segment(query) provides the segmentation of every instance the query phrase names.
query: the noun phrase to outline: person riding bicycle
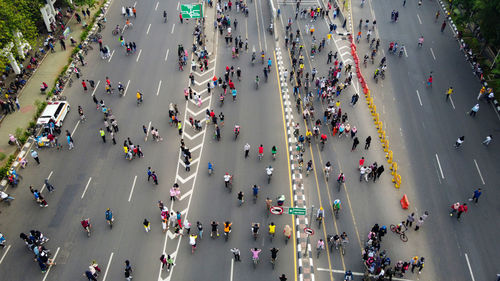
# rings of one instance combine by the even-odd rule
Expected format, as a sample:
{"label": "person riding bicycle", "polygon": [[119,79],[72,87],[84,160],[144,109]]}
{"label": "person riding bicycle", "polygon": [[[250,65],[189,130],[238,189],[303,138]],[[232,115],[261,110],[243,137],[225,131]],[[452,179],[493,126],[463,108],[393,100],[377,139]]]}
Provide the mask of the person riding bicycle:
{"label": "person riding bicycle", "polygon": [[264,50],[261,51],[261,55],[262,63],[263,63],[265,58],[265,54]]}
{"label": "person riding bicycle", "polygon": [[276,225],[273,223],[275,222],[271,222],[268,227],[269,227],[269,233],[272,237],[273,236],[275,235]]}
{"label": "person riding bicycle", "polygon": [[108,224],[111,224],[113,220],[113,216],[112,212],[108,207],[107,210],[105,212],[105,218]]}
{"label": "person riding bicycle", "polygon": [[324,171],[326,172],[324,173],[329,173],[331,170],[331,164],[329,160],[325,165]]}
{"label": "person riding bicycle", "polygon": [[406,225],[405,227],[405,222],[403,221],[397,225],[396,228],[396,232],[398,233],[402,233],[407,230]]}
{"label": "person riding bicycle", "polygon": [[292,233],[292,229],[289,225],[285,225],[283,232],[284,236],[288,238],[289,240],[290,238]]}
{"label": "person riding bicycle", "polygon": [[312,160],[309,160],[307,164],[307,168],[306,169],[307,171],[311,171],[313,169],[312,166],[313,163]]}
{"label": "person riding bicycle", "polygon": [[340,236],[337,234],[336,234],[332,237],[332,241],[331,241],[336,248],[338,248],[338,247],[340,244]]}
{"label": "person riding bicycle", "polygon": [[219,236],[218,229],[218,222],[214,221],[212,221],[211,224],[211,236],[212,238],[215,234],[215,237]]}
{"label": "person riding bicycle", "polygon": [[310,143],[312,135],[312,132],[308,129],[306,132],[305,139],[308,143]]}
{"label": "person riding bicycle", "polygon": [[86,230],[88,232],[91,226],[90,221],[90,219],[88,218],[85,219],[83,218],[82,217],[81,224],[85,231]]}
{"label": "person riding bicycle", "polygon": [[266,209],[269,210],[270,210],[270,209],[272,206],[272,201],[268,196],[265,201],[266,203]]}
{"label": "person riding bicycle", "polygon": [[364,57],[363,63],[366,64],[369,58],[368,54],[365,54]]}
{"label": "person riding bicycle", "polygon": [[333,206],[334,212],[335,210],[340,211],[341,207],[341,203],[340,199],[336,199],[335,201],[334,199]]}
{"label": "person riding bicycle", "polygon": [[270,165],[266,168],[266,172],[268,176],[272,176],[273,171],[273,167],[272,169],[271,165]]}
{"label": "person riding bicycle", "polygon": [[256,75],[255,82],[258,87],[259,83],[260,79],[258,75]]}
{"label": "person riding bicycle", "polygon": [[259,260],[259,254],[261,251],[261,249],[255,248],[251,249],[250,250],[252,254],[252,259],[256,261]]}
{"label": "person riding bicycle", "polygon": [[337,182],[342,183],[346,182],[345,181],[345,175],[341,172],[338,177],[337,180]]}
{"label": "person riding bicycle", "polygon": [[227,220],[224,224],[224,233],[227,234],[231,232],[231,229],[232,223],[228,221]]}
{"label": "person riding bicycle", "polygon": [[264,149],[262,144],[261,144],[258,149],[258,153],[260,157],[262,157],[264,152]]}
{"label": "person riding bicycle", "polygon": [[317,248],[315,249],[320,250],[324,250],[325,245],[323,239],[319,239],[317,243]]}
{"label": "person riding bicycle", "polygon": [[240,131],[240,126],[236,124],[233,130],[235,135],[237,135],[235,136],[239,135]]}
{"label": "person riding bicycle", "polygon": [[226,172],[224,176],[225,185],[227,188],[230,183],[232,176],[228,173]]}
{"label": "person riding bicycle", "polygon": [[305,140],[305,137],[302,135],[300,135],[298,139],[298,141],[300,144],[302,146]]}
{"label": "person riding bicycle", "polygon": [[277,153],[277,149],[276,146],[273,146],[271,150],[272,156],[275,157]]}
{"label": "person riding bicycle", "polygon": [[268,71],[270,71],[271,70],[272,62],[270,58],[268,58],[267,67],[268,65]]}
{"label": "person riding bicycle", "polygon": [[143,97],[142,93],[141,93],[138,91],[137,90],[136,97],[138,103],[143,101]]}
{"label": "person riding bicycle", "polygon": [[118,91],[122,93],[123,95],[124,89],[124,88],[121,82],[118,82],[118,86],[116,87],[118,87]]}
{"label": "person riding bicycle", "polygon": [[318,137],[320,132],[320,130],[318,126],[314,126],[313,129],[313,135],[314,137]]}
{"label": "person riding bicycle", "polygon": [[424,42],[424,38],[422,35],[418,40],[418,46],[421,47],[422,47],[422,46]]}
{"label": "person riding bicycle", "polygon": [[167,13],[165,9],[163,13],[164,20],[166,23],[167,19]]}
{"label": "person riding bicycle", "polygon": [[254,50],[252,54],[251,62],[254,63],[254,62],[256,58],[256,54]]}
{"label": "person riding bicycle", "polygon": [[271,258],[273,262],[277,259],[277,254],[279,250],[280,249],[278,249],[274,247],[270,249],[271,254]]}
{"label": "person riding bicycle", "polygon": [[258,196],[258,192],[260,188],[259,186],[255,185],[252,187],[253,196],[257,198]]}
{"label": "person riding bicycle", "polygon": [[211,162],[208,162],[208,168],[209,172],[213,172],[213,166]]}
{"label": "person riding bicycle", "polygon": [[316,219],[318,220],[322,220],[324,217],[324,212],[323,207],[320,207],[317,212],[317,213]]}
{"label": "person riding bicycle", "polygon": [[327,136],[325,134],[321,134],[321,143],[323,143],[323,144],[327,142]]}
{"label": "person riding bicycle", "polygon": [[346,244],[349,243],[349,240],[347,235],[344,231],[340,236],[340,237],[342,244]]}
{"label": "person riding bicycle", "polygon": [[254,237],[256,237],[257,236],[259,231],[260,225],[259,223],[253,223],[251,230]]}
{"label": "person riding bicycle", "polygon": [[379,74],[380,70],[381,69],[377,68],[376,69],[374,72],[374,76],[373,77],[374,79],[377,78],[378,74]]}
{"label": "person riding bicycle", "polygon": [[351,270],[347,270],[345,273],[344,277],[344,281],[352,281],[353,279],[353,275]]}

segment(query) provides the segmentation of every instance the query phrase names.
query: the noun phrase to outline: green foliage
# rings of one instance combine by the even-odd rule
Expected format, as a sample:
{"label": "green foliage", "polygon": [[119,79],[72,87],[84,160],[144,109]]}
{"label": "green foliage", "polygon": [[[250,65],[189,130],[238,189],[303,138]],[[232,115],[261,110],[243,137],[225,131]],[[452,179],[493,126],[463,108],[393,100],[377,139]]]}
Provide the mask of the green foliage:
{"label": "green foliage", "polygon": [[77,6],[93,6],[96,2],[96,0],[73,0],[73,3]]}
{"label": "green foliage", "polygon": [[35,101],[35,105],[37,108],[36,113],[35,113],[34,117],[35,123],[40,116],[45,108],[45,107],[47,104],[47,102],[42,102],[38,100]]}
{"label": "green foliage", "polygon": [[15,155],[10,155],[6,164],[1,168],[0,169],[0,179],[5,177],[10,169],[10,168],[16,157]]}
{"label": "green foliage", "polygon": [[11,42],[14,42],[14,34],[16,31],[20,31],[25,39],[31,44],[35,43],[37,34],[36,23],[40,16],[40,9],[42,0],[12,0],[10,1],[0,1],[0,48],[4,47]]}
{"label": "green foliage", "polygon": [[0,161],[2,161],[6,158],[6,154],[2,152],[0,152]]}

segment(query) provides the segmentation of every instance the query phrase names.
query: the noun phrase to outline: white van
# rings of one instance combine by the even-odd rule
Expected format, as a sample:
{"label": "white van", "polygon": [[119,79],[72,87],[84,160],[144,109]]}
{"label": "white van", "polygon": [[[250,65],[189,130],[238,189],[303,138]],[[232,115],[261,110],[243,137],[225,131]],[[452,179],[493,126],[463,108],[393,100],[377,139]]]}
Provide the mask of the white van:
{"label": "white van", "polygon": [[55,123],[55,125],[59,127],[62,126],[63,121],[70,109],[70,106],[68,102],[64,101],[53,101],[48,103],[46,107],[40,117],[38,118],[37,123],[38,126],[42,126],[49,123],[50,120],[53,119]]}

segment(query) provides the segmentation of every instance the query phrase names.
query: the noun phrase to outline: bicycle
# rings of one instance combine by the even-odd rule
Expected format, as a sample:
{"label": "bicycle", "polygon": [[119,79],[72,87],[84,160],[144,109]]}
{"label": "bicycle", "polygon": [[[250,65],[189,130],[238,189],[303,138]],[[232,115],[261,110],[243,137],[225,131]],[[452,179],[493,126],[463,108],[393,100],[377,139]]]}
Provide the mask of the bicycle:
{"label": "bicycle", "polygon": [[270,260],[272,267],[272,268],[274,271],[276,259],[271,257],[271,262]]}
{"label": "bicycle", "polygon": [[408,240],[408,238],[405,233],[405,230],[400,229],[396,226],[392,224],[391,223],[390,228],[393,233],[399,234],[400,238],[403,242],[407,242]]}
{"label": "bicycle", "polygon": [[340,192],[342,184],[345,183],[345,179],[339,177],[337,180],[338,193],[339,192]]}
{"label": "bicycle", "polygon": [[348,243],[348,241],[341,241],[340,245],[339,243],[340,249],[340,253],[343,255],[345,255],[345,249]]}
{"label": "bicycle", "polygon": [[330,170],[326,168],[324,170],[326,181],[327,183],[329,179],[329,176]]}
{"label": "bicycle", "polygon": [[323,249],[324,251],[324,244],[322,245],[318,245],[316,249],[317,253],[317,257],[318,259],[321,253]]}
{"label": "bicycle", "polygon": [[334,205],[333,209],[334,211],[335,218],[337,219],[339,218],[339,214],[340,208]]}

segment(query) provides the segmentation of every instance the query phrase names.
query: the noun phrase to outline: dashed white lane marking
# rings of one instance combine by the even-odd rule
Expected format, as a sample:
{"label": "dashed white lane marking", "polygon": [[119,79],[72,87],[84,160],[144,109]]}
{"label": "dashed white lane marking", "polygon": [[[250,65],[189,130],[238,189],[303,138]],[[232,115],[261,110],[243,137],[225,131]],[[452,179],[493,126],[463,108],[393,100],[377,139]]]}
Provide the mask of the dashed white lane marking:
{"label": "dashed white lane marking", "polygon": [[419,93],[419,92],[417,89],[416,91],[420,105],[423,106]]}
{"label": "dashed white lane marking", "polygon": [[86,185],[83,193],[81,197],[82,200],[87,190],[92,178],[90,177]]}
{"label": "dashed white lane marking", "polygon": [[138,56],[136,60],[136,62],[138,62],[141,54],[142,53],[142,49],[140,49]]}
{"label": "dashed white lane marking", "polygon": [[157,9],[159,4],[159,0],[156,4],[155,8],[155,12]]}
{"label": "dashed white lane marking", "polygon": [[436,58],[432,48],[430,48],[430,50],[434,60],[436,60]]}
{"label": "dashed white lane marking", "polygon": [[175,24],[175,22],[172,26],[171,34],[175,33],[174,32]]}
{"label": "dashed white lane marking", "polygon": [[151,25],[152,24],[149,24],[146,34],[149,34],[150,29]]}
{"label": "dashed white lane marking", "polygon": [[474,160],[475,165],[481,180],[482,184],[485,185],[485,183],[481,172],[479,168],[476,160],[474,158],[473,162]]}
{"label": "dashed white lane marking", "polygon": [[233,271],[234,263],[234,259],[231,259],[230,275],[230,281],[233,281],[233,275],[234,269]]}
{"label": "dashed white lane marking", "polygon": [[169,53],[169,49],[167,49],[166,56],[165,57],[165,61],[167,61]]}
{"label": "dashed white lane marking", "polygon": [[111,53],[110,57],[108,61],[109,62],[110,62],[114,54],[115,50],[114,49]]}
{"label": "dashed white lane marking", "polygon": [[422,24],[422,22],[419,16],[419,14],[417,14],[417,17],[420,24]]}
{"label": "dashed white lane marking", "polygon": [[408,57],[408,55],[406,49],[407,48],[404,48],[404,52],[406,57]]}
{"label": "dashed white lane marking", "polygon": [[439,169],[441,176],[442,180],[443,179],[445,178],[443,173],[439,159],[438,154],[435,154],[435,155]]}
{"label": "dashed white lane marking", "polygon": [[136,7],[137,1],[135,1],[133,7]]}
{"label": "dashed white lane marking", "polygon": [[110,265],[113,257],[114,253],[112,252],[108,261],[108,263],[103,277],[102,281],[105,281],[107,276]]}
{"label": "dashed white lane marking", "polygon": [[1,265],[3,261],[11,247],[11,245],[8,245],[3,255],[2,254],[2,258],[0,259],[0,263]]}
{"label": "dashed white lane marking", "polygon": [[130,82],[130,80],[128,80],[128,81],[125,88],[123,96],[125,96],[127,92]]}
{"label": "dashed white lane marking", "polygon": [[98,80],[97,84],[96,84],[91,96],[94,96],[96,91],[97,90],[100,83],[100,80]]}
{"label": "dashed white lane marking", "polygon": [[134,178],[130,193],[129,195],[128,202],[130,202],[132,197],[136,182],[137,178],[137,174]]}
{"label": "dashed white lane marking", "polygon": [[158,86],[157,92],[156,95],[158,96],[159,95],[162,82],[160,79]]}
{"label": "dashed white lane marking", "polygon": [[[46,272],[42,281],[45,281],[52,267],[52,265],[50,265]],[[60,249],[60,247],[58,247],[54,255],[52,260],[53,260],[54,263],[55,261],[57,256]]]}
{"label": "dashed white lane marking", "polygon": [[80,122],[80,120],[78,120],[73,130],[72,131],[71,136],[73,136],[76,130],[77,129]]}
{"label": "dashed white lane marking", "polygon": [[[42,191],[44,190],[46,186],[45,182],[44,184],[40,190],[40,192],[44,192]],[[51,171],[48,176],[47,179],[50,180],[51,175],[52,177],[53,171]]]}
{"label": "dashed white lane marking", "polygon": [[177,7],[176,9],[179,10],[180,4],[180,2],[178,2]]}
{"label": "dashed white lane marking", "polygon": [[472,281],[476,281],[475,280],[471,267],[467,253],[465,253],[465,256],[468,267],[471,277]]}

